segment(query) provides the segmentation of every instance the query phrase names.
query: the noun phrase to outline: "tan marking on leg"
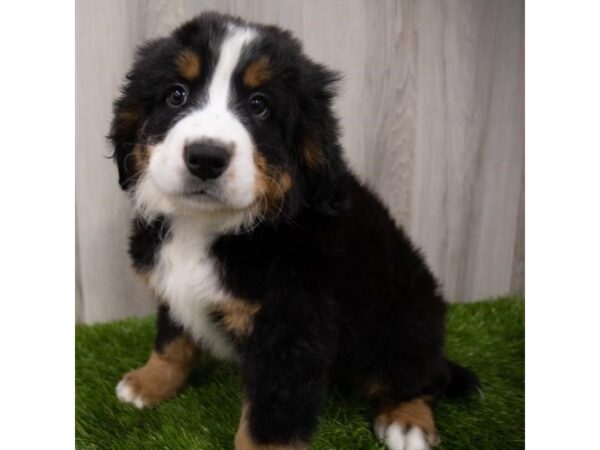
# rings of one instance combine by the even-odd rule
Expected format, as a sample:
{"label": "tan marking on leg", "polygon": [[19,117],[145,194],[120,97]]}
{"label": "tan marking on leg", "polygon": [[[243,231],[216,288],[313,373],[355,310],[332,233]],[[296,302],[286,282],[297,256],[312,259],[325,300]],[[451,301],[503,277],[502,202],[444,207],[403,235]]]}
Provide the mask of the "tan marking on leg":
{"label": "tan marking on leg", "polygon": [[421,428],[425,434],[427,440],[430,445],[434,446],[439,443],[439,438],[435,426],[433,414],[430,405],[427,403],[432,399],[429,397],[421,397],[394,406],[384,407],[378,414],[375,421],[386,426],[397,424],[404,428],[417,427]]}
{"label": "tan marking on leg", "polygon": [[170,342],[159,352],[153,351],[147,363],[142,367],[126,374],[123,378],[135,396],[141,398],[145,406],[151,406],[176,395],[186,382],[193,363],[199,351],[197,345],[187,336],[183,335],[177,337]]}
{"label": "tan marking on leg", "polygon": [[305,137],[302,149],[302,153],[304,160],[306,164],[310,169],[317,170],[321,168],[325,165],[327,161],[322,149],[318,143],[313,137]]}
{"label": "tan marking on leg", "polygon": [[213,310],[220,319],[220,323],[225,329],[228,332],[239,338],[247,337],[252,333],[254,322],[254,317],[260,309],[260,305],[252,304],[242,300],[233,300],[226,303],[220,304],[214,307]]}
{"label": "tan marking on leg", "polygon": [[249,64],[245,70],[243,78],[243,82],[245,86],[251,89],[259,86],[270,79],[272,74],[269,65],[269,59],[263,56],[257,60]]}
{"label": "tan marking on leg", "polygon": [[177,69],[179,73],[182,77],[188,81],[192,81],[200,77],[201,71],[201,62],[199,57],[196,53],[189,49],[185,49],[178,55],[176,61]]}
{"label": "tan marking on leg", "polygon": [[250,406],[246,401],[242,408],[242,412],[238,429],[235,438],[235,450],[307,450],[309,446],[305,443],[273,444],[262,444],[255,441],[250,434],[248,420]]}
{"label": "tan marking on leg", "polygon": [[258,173],[256,185],[256,197],[260,200],[262,213],[266,215],[277,211],[286,195],[292,186],[292,176],[286,171],[277,169],[268,164],[264,156],[255,151],[255,163]]}

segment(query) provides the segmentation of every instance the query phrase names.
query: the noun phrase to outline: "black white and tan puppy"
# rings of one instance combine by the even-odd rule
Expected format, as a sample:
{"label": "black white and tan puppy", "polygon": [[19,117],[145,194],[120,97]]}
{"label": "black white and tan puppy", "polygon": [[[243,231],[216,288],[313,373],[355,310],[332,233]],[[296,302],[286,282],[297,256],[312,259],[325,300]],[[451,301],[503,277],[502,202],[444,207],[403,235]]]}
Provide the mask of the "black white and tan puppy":
{"label": "black white and tan puppy", "polygon": [[141,48],[115,105],[111,133],[120,184],[129,194],[136,214],[129,246],[133,264],[160,300],[155,347],[146,365],[125,375],[116,388],[119,398],[142,409],[173,396],[183,387],[194,360],[205,351],[241,364],[245,398],[235,442],[235,449],[306,449],[316,429],[325,392],[330,382],[343,382],[360,390],[372,405],[375,434],[393,450],[430,448],[438,442],[431,406],[443,394],[465,392],[478,383],[474,374],[448,361],[444,354],[444,304],[437,282],[420,255],[380,201],[347,167],[340,148],[338,122],[331,108],[339,75],[306,57],[299,42],[287,31],[207,12],[179,27],[168,37],[149,42]]}

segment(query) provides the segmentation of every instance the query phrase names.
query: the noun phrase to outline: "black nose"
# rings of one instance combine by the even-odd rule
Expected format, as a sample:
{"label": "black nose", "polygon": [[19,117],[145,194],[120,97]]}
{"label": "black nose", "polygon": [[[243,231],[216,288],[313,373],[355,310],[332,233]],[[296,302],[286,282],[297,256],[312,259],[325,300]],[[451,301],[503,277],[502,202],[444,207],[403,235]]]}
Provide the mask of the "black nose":
{"label": "black nose", "polygon": [[200,143],[192,143],[186,146],[184,152],[184,157],[187,168],[192,174],[203,180],[207,180],[214,179],[220,176],[226,169],[230,159],[229,151],[223,146],[213,143]]}

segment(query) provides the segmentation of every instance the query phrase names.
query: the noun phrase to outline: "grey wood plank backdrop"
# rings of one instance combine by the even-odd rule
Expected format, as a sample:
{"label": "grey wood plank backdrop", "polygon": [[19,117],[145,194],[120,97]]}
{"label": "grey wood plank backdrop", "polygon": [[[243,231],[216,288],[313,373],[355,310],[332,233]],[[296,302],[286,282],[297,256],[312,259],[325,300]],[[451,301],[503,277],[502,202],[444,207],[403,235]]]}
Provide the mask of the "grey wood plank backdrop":
{"label": "grey wood plank backdrop", "polygon": [[76,203],[77,234],[76,309],[78,321],[91,322],[152,312],[155,302],[130,269],[125,247],[130,215],[126,197],[118,188],[115,168],[105,156],[111,153],[106,141],[112,101],[131,62],[134,49],[146,39],[163,35],[185,20],[207,9],[233,13],[249,20],[273,23],[292,30],[304,43],[307,52],[317,60],[345,73],[342,92],[337,104],[347,156],[353,169],[376,190],[420,247],[442,283],[449,301],[469,301],[524,290],[524,6],[521,0],[427,0],[415,1],[355,0],[301,1],[81,0],[76,3]]}

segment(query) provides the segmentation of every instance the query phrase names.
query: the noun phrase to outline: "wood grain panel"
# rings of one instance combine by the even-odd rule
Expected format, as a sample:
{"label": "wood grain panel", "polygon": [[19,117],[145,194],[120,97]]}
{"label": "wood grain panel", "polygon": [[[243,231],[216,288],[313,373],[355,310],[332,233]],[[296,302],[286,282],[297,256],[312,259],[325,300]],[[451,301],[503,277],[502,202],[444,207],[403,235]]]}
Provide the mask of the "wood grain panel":
{"label": "wood grain panel", "polygon": [[412,233],[425,252],[434,269],[442,278],[447,296],[451,299],[473,300],[510,291],[514,256],[524,151],[523,76],[523,4],[515,1],[491,2],[418,2],[419,47],[418,52],[418,115]]}
{"label": "wood grain panel", "polygon": [[439,277],[450,300],[468,300],[524,290],[524,208],[523,3],[518,0],[488,1],[472,0],[404,1],[334,0],[323,1],[221,0],[81,0],[76,3],[76,112],[77,320],[89,322],[150,312],[156,303],[131,272],[125,248],[130,211],[125,195],[118,189],[116,171],[111,161],[105,158],[111,151],[106,141],[112,101],[131,62],[136,47],[146,39],[164,35],[179,23],[207,9],[235,14],[254,21],[278,24],[293,31],[302,41],[310,56],[345,74],[336,108],[341,120],[347,158],[356,173],[378,192],[399,224],[403,224],[419,244]]}
{"label": "wood grain panel", "polygon": [[126,247],[130,209],[126,197],[118,187],[115,169],[111,160],[107,158],[112,152],[105,138],[109,125],[112,99],[117,95],[119,86],[131,60],[135,46],[139,43],[138,19],[133,3],[117,1],[105,2],[77,2],[76,7],[76,204],[80,301],[84,306],[78,316],[85,322],[101,321],[123,316],[146,314],[154,309],[154,302],[131,272]]}
{"label": "wood grain panel", "polygon": [[518,293],[525,293],[525,188],[524,171],[523,169],[521,184],[520,199],[518,209],[517,230],[515,240],[515,245],[512,272],[511,292]]}
{"label": "wood grain panel", "polygon": [[417,36],[415,24],[415,5],[411,0],[402,2],[384,2],[377,8],[370,9],[367,15],[367,30],[378,30],[366,33],[368,46],[365,68],[365,83],[361,97],[363,105],[368,105],[362,127],[366,133],[364,145],[361,151],[366,159],[366,178],[369,185],[379,193],[385,204],[389,206],[397,222],[405,227],[410,226],[415,143],[416,135],[416,90]]}

